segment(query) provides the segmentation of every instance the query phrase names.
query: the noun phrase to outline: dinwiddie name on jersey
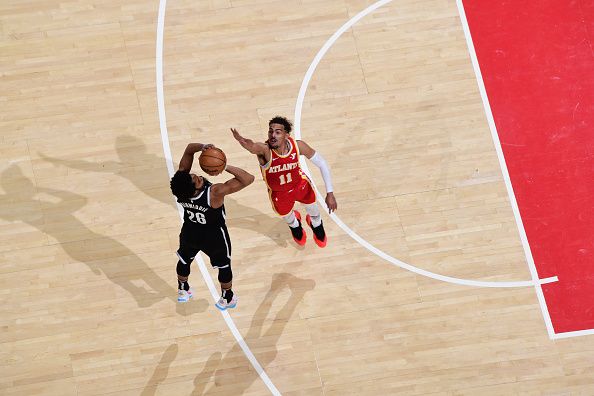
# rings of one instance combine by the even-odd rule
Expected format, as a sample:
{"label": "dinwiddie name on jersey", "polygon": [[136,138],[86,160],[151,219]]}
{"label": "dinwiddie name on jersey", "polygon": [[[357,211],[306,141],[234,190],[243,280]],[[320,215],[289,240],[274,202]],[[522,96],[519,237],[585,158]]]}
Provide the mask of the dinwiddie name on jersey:
{"label": "dinwiddie name on jersey", "polygon": [[268,169],[269,174],[270,173],[274,173],[295,169],[299,164],[296,162],[292,163],[288,163],[280,165],[272,166]]}
{"label": "dinwiddie name on jersey", "polygon": [[187,208],[196,209],[202,212],[205,212],[209,209],[200,205],[193,204],[191,203],[182,202],[179,204],[185,208]]}

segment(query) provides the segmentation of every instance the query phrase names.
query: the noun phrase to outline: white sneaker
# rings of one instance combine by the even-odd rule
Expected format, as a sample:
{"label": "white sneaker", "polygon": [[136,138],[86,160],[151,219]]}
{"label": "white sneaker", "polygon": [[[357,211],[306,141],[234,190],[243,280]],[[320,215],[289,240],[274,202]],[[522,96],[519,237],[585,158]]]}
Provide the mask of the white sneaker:
{"label": "white sneaker", "polygon": [[228,301],[224,298],[222,296],[215,305],[219,310],[223,311],[227,309],[231,309],[236,307],[237,303],[237,296],[234,294],[230,302],[226,302]]}
{"label": "white sneaker", "polygon": [[192,299],[193,299],[193,293],[191,287],[188,291],[180,290],[178,290],[178,297],[177,299],[178,303],[185,303]]}

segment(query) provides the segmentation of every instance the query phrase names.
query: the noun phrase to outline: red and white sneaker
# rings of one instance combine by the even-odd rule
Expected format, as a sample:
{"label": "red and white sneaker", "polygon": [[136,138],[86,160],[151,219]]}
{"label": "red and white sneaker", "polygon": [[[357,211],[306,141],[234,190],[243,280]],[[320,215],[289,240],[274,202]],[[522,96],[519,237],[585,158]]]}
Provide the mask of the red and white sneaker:
{"label": "red and white sneaker", "polygon": [[323,223],[320,223],[320,225],[316,227],[313,227],[312,224],[310,215],[308,214],[306,217],[306,221],[309,226],[312,230],[314,235],[314,240],[317,245],[322,248],[326,246],[327,242],[327,239],[323,225]]}
{"label": "red and white sneaker", "polygon": [[289,227],[291,231],[294,240],[297,244],[301,246],[305,245],[307,237],[305,232],[302,226],[300,213],[297,211],[295,211],[295,215],[299,223],[298,227]]}

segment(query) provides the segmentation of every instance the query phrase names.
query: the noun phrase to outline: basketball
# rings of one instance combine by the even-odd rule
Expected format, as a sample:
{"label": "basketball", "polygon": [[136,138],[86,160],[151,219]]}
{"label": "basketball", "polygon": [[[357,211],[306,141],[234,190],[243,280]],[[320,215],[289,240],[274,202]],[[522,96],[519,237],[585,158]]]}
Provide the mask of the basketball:
{"label": "basketball", "polygon": [[226,166],[226,156],[224,152],[220,149],[215,147],[211,147],[201,152],[199,159],[199,164],[202,170],[208,174],[212,176],[220,174],[224,170]]}

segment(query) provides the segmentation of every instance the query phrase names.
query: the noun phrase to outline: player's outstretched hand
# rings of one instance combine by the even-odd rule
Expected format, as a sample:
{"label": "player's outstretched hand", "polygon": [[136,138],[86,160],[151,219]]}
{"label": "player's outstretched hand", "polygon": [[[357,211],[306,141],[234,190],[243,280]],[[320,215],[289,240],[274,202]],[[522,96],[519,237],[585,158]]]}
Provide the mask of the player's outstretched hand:
{"label": "player's outstretched hand", "polygon": [[245,137],[244,139],[235,128],[230,128],[231,131],[235,139],[241,143],[243,141],[245,141]]}
{"label": "player's outstretched hand", "polygon": [[253,141],[253,140],[245,138],[239,134],[239,132],[234,128],[230,128],[231,132],[232,132],[234,137],[239,143],[244,148],[252,153],[256,154],[257,153],[253,151],[255,145]]}

